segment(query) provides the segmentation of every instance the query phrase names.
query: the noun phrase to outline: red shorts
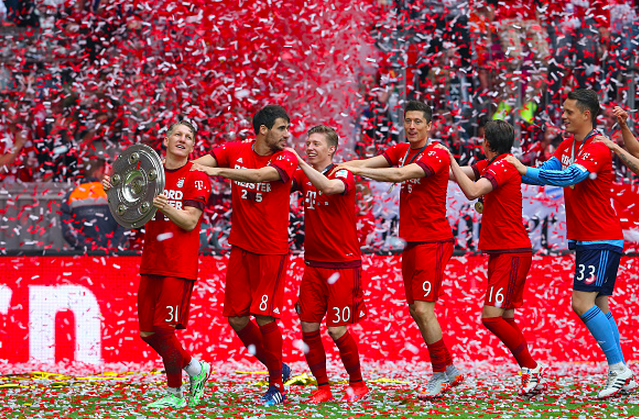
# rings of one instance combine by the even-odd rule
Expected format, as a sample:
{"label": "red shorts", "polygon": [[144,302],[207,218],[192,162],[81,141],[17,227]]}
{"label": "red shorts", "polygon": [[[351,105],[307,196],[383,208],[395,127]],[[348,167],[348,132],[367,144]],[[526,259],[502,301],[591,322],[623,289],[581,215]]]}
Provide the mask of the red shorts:
{"label": "red shorts", "polygon": [[333,327],[356,323],[367,315],[366,307],[364,302],[361,276],[362,268],[331,269],[306,266],[300,288],[299,299],[296,305],[301,322],[320,323],[326,314],[326,326]]}
{"label": "red shorts", "polygon": [[189,321],[190,300],[195,281],[182,278],[160,276],[156,275],[141,275],[138,291],[138,311],[140,331],[151,332],[156,327],[173,326],[178,329],[185,329]]}
{"label": "red shorts", "polygon": [[504,253],[492,254],[489,256],[488,273],[488,281],[484,303],[484,305],[500,308],[507,310],[521,307],[523,304],[523,292],[525,285],[526,277],[530,269],[532,260],[532,252],[523,252],[521,253]]}
{"label": "red shorts", "polygon": [[442,286],[444,268],[452,256],[453,250],[453,241],[440,242],[413,244],[409,243],[402,253],[402,271],[405,293],[408,304],[413,304],[415,300],[432,302],[437,301],[439,297],[443,294]]}
{"label": "red shorts", "polygon": [[234,246],[231,251],[227,269],[225,298],[224,303],[223,315],[227,317],[244,317],[250,314],[280,318],[282,313],[284,286],[288,261],[288,255],[258,255]]}

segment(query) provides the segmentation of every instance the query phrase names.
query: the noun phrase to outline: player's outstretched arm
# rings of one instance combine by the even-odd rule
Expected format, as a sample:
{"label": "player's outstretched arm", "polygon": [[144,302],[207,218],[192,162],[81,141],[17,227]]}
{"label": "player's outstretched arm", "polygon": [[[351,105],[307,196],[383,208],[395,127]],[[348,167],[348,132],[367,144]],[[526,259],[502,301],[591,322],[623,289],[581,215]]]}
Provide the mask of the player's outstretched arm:
{"label": "player's outstretched arm", "polygon": [[412,163],[402,167],[345,167],[353,173],[353,174],[379,181],[397,183],[412,179],[425,177],[426,173],[417,163]]}
{"label": "player's outstretched arm", "polygon": [[199,219],[203,211],[196,207],[186,206],[181,210],[177,209],[169,203],[167,198],[164,194],[160,194],[153,199],[154,206],[170,219],[175,224],[179,227],[187,231],[192,231],[197,225]]}
{"label": "player's outstretched arm", "polygon": [[[467,177],[473,181],[476,180],[475,176],[475,172],[471,166],[462,166],[464,167],[459,166],[461,170]],[[438,148],[444,150],[449,153],[451,163],[456,160],[450,149],[440,143],[436,143],[434,148]],[[449,173],[449,181],[455,181],[456,179],[451,166]]]}
{"label": "player's outstretched arm", "polygon": [[338,179],[329,179],[323,174],[315,169],[300,157],[298,153],[293,148],[285,148],[297,157],[299,166],[314,186],[323,193],[329,195],[343,193],[345,190],[345,186],[344,182]]}
{"label": "player's outstretched arm", "polygon": [[238,169],[215,167],[207,167],[202,170],[210,176],[220,176],[230,180],[242,182],[255,183],[277,181],[282,180],[280,173],[272,166],[268,166],[257,169]]}
{"label": "player's outstretched arm", "polygon": [[613,110],[613,114],[616,116],[618,125],[619,125],[624,143],[630,154],[636,158],[639,158],[639,142],[632,132],[627,124],[627,120],[629,116],[628,112],[627,112],[617,105]]}
{"label": "player's outstretched arm", "polygon": [[578,183],[588,178],[590,172],[580,165],[573,164],[564,169],[558,159],[554,157],[544,162],[541,167],[535,168],[526,166],[513,156],[509,155],[505,159],[512,164],[522,176],[522,182],[529,184],[546,185],[550,185],[563,187],[567,187]]}
{"label": "player's outstretched arm", "polygon": [[371,158],[359,160],[353,160],[347,161],[337,164],[337,169],[341,169],[344,168],[349,170],[356,167],[361,168],[378,168],[389,167],[389,164],[385,157],[380,155]]}
{"label": "player's outstretched arm", "polygon": [[639,175],[639,158],[633,155],[628,151],[624,149],[610,139],[601,137],[603,138],[597,140],[604,144],[618,156],[631,171],[638,175]]}
{"label": "player's outstretched arm", "polygon": [[194,163],[201,166],[212,167],[217,167],[218,165],[216,159],[210,154],[208,154],[191,161]]}

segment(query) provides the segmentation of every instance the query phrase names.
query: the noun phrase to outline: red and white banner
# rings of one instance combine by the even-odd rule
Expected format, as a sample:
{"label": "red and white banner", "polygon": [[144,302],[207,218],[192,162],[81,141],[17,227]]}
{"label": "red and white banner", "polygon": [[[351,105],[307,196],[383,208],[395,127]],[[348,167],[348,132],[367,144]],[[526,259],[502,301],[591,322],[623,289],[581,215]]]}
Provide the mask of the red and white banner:
{"label": "red and white banner", "polygon": [[[16,364],[31,362],[49,364],[68,360],[97,365],[122,362],[135,364],[158,360],[157,356],[139,339],[136,309],[139,257],[4,257],[0,258],[0,271],[5,272],[0,282],[0,361],[0,373],[10,373]],[[571,256],[535,257],[529,276],[524,308],[518,310],[518,318],[535,356],[544,361],[604,361],[603,356],[581,322],[571,310],[570,293],[575,257]],[[428,359],[427,351],[405,305],[400,269],[400,256],[368,256],[364,258],[367,282],[366,293],[369,317],[354,327],[363,360],[415,361]],[[453,257],[447,268],[446,295],[438,304],[437,311],[448,344],[459,359],[473,361],[510,356],[496,338],[486,331],[480,323],[480,316],[486,272],[486,258],[481,256]],[[191,321],[187,330],[177,333],[191,352],[210,360],[241,359],[248,354],[221,314],[227,257],[204,256],[200,260],[200,277],[192,298]],[[639,294],[639,258],[624,257],[618,275],[616,291],[611,307],[619,325],[626,357],[632,360],[639,351],[639,319],[634,312]],[[301,332],[293,307],[304,264],[301,257],[293,256],[290,264],[284,317],[280,322],[285,335],[285,360],[302,361]],[[330,355],[334,356],[334,347],[325,333],[325,345]]]}

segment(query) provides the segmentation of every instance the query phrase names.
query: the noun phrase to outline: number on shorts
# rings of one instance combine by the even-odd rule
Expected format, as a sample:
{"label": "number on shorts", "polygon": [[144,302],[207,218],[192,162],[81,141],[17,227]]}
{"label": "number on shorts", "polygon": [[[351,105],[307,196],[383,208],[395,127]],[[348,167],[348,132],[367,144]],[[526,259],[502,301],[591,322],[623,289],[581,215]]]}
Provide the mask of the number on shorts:
{"label": "number on shorts", "polygon": [[[498,289],[496,293],[494,295],[494,301],[496,305],[500,306],[504,301],[504,295],[502,294],[503,288],[503,287]],[[493,301],[493,297],[494,287],[490,287],[489,298],[489,303]]]}
{"label": "number on shorts", "polygon": [[259,306],[259,309],[263,311],[266,311],[268,307],[268,297],[267,295],[263,295],[261,299],[261,302]]}
{"label": "number on shorts", "polygon": [[432,288],[432,284],[429,282],[431,281],[425,281],[422,286],[424,293],[425,291],[424,297],[428,297],[430,295]]}
{"label": "number on shorts", "polygon": [[333,307],[335,314],[336,320],[334,320],[334,323],[347,322],[349,321],[351,316],[351,312],[350,307],[346,306],[341,311],[339,307]]}
{"label": "number on shorts", "polygon": [[581,264],[577,265],[577,275],[576,279],[579,281],[583,281],[585,278],[585,274],[587,269],[589,271],[588,278],[588,282],[591,282],[593,277],[594,277],[596,270],[595,266],[593,265],[588,265]]}
{"label": "number on shorts", "polygon": [[177,305],[174,307],[170,306],[166,306],[169,312],[168,317],[168,318],[164,320],[169,323],[178,322],[178,317],[179,309],[178,311],[179,306]]}

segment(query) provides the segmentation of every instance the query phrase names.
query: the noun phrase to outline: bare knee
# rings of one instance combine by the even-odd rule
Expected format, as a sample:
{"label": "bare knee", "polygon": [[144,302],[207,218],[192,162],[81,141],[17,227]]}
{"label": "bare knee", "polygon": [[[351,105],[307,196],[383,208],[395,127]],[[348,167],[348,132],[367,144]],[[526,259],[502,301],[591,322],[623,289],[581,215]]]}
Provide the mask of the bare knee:
{"label": "bare knee", "polygon": [[411,316],[416,320],[420,320],[423,322],[429,322],[437,319],[434,312],[434,306],[429,304],[415,304],[410,306]]}
{"label": "bare knee", "polygon": [[333,341],[336,341],[346,334],[347,330],[347,326],[340,326],[336,327],[329,327],[327,328],[329,336],[331,337]]}
{"label": "bare knee", "polygon": [[249,321],[249,317],[248,316],[246,317],[228,317],[228,320],[229,324],[236,332],[242,330],[247,325]]}
{"label": "bare knee", "polygon": [[143,339],[152,335],[156,332],[140,331],[140,337]]}
{"label": "bare knee", "polygon": [[583,315],[594,306],[597,298],[597,294],[593,292],[588,292],[578,291],[574,290],[572,294],[572,307],[574,312],[579,316]]}

